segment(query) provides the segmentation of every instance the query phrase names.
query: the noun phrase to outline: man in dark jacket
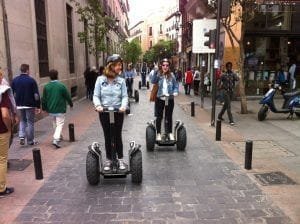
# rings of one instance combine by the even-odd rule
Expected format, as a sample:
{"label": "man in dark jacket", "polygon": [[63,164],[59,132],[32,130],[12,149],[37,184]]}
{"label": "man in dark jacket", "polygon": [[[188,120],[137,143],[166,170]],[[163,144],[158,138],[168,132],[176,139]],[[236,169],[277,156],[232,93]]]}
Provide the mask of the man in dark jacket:
{"label": "man in dark jacket", "polygon": [[[20,69],[22,74],[13,79],[12,83],[12,87],[14,94],[18,111],[19,111],[20,117],[19,132],[20,144],[23,145],[25,144],[25,139],[27,139],[27,145],[34,145],[38,143],[34,138],[34,122],[35,114],[40,112],[40,97],[38,87],[36,82],[33,78],[29,76],[29,64],[22,64]],[[27,126],[27,131],[25,130]]]}
{"label": "man in dark jacket", "polygon": [[223,93],[224,99],[224,103],[222,109],[218,115],[218,119],[220,120],[224,120],[223,119],[222,117],[226,110],[228,115],[230,125],[234,125],[233,117],[231,111],[231,101],[233,96],[233,92],[235,87],[235,82],[239,80],[239,79],[235,73],[233,73],[232,68],[232,64],[231,62],[227,62],[226,65],[226,70],[227,70],[220,78],[219,87]]}
{"label": "man in dark jacket", "polygon": [[42,109],[48,112],[53,118],[53,127],[56,129],[53,136],[53,140],[52,144],[57,148],[61,147],[59,143],[63,136],[61,135],[65,119],[66,107],[67,102],[73,108],[73,104],[71,99],[70,94],[65,85],[58,80],[58,72],[55,70],[49,70],[49,74],[51,81],[45,85],[43,92],[42,101]]}

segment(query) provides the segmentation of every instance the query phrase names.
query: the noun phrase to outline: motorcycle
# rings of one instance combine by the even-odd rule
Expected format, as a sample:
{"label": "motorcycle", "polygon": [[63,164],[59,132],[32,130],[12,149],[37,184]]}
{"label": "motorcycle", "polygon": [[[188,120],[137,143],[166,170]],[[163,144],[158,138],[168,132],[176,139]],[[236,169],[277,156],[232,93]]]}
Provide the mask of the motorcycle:
{"label": "motorcycle", "polygon": [[[300,91],[296,91],[287,93],[284,93],[284,90],[282,86],[277,84],[275,84],[271,86],[269,90],[260,101],[259,103],[262,104],[262,105],[258,113],[258,120],[261,121],[265,120],[267,116],[267,114],[269,110],[273,112],[274,113],[287,113],[290,115],[287,117],[292,119],[295,113],[297,117],[300,117]],[[277,109],[274,102],[274,97],[276,93],[276,92],[280,91],[284,99],[283,105],[282,105],[281,109]]]}

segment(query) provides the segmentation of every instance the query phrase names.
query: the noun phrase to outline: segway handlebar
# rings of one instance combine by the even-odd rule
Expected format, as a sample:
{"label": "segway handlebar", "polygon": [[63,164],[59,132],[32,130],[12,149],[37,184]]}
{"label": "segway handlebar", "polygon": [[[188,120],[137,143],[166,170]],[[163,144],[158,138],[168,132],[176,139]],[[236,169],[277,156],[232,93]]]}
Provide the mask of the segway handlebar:
{"label": "segway handlebar", "polygon": [[103,111],[101,112],[120,112],[119,109],[120,108],[110,107],[103,107]]}

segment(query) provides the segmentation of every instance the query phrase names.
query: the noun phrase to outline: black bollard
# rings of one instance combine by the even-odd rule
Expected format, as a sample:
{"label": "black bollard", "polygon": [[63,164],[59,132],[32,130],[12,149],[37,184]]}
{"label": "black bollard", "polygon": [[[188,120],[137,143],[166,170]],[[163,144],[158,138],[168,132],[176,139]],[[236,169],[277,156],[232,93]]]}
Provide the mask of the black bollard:
{"label": "black bollard", "polygon": [[33,152],[33,157],[35,173],[36,179],[39,180],[43,179],[43,173],[41,157],[40,150],[41,149],[35,148],[31,151]]}
{"label": "black bollard", "polygon": [[74,125],[75,124],[71,123],[69,125],[69,140],[70,142],[74,142],[75,140]]}
{"label": "black bollard", "polygon": [[253,142],[251,140],[247,140],[246,142],[245,151],[245,169],[249,170],[252,169],[252,156],[253,146]]}
{"label": "black bollard", "polygon": [[193,102],[191,102],[191,116],[194,117],[195,115],[195,103]]}
{"label": "black bollard", "polygon": [[221,141],[221,122],[222,124],[221,120],[217,120],[216,131],[216,141]]}

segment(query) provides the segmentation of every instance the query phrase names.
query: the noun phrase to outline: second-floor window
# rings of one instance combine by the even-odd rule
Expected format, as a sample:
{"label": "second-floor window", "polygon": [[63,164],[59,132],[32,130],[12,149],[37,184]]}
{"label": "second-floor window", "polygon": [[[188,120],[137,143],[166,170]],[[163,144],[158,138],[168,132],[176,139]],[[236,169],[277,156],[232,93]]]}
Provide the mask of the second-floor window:
{"label": "second-floor window", "polygon": [[48,51],[47,40],[47,30],[46,17],[45,0],[35,0],[35,6],[36,26],[37,39],[38,51],[38,55],[39,71],[40,77],[45,77],[48,75],[49,69]]}
{"label": "second-floor window", "polygon": [[162,24],[160,24],[160,34],[162,34],[163,33],[162,28]]}
{"label": "second-floor window", "polygon": [[69,71],[70,73],[74,73],[75,71],[74,54],[73,40],[72,17],[72,7],[67,4],[66,6],[67,20],[67,29],[68,43],[69,61]]}
{"label": "second-floor window", "polygon": [[149,36],[152,36],[152,27],[149,27]]}

